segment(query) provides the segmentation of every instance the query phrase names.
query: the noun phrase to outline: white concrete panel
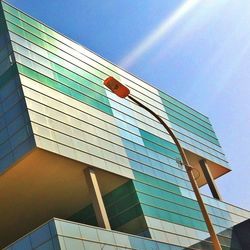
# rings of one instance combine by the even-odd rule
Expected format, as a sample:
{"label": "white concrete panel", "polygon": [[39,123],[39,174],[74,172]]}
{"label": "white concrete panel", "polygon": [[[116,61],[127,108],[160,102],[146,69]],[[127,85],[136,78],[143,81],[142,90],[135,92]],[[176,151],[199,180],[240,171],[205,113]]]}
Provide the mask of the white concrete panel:
{"label": "white concrete panel", "polygon": [[[121,171],[123,175],[127,175],[127,168],[130,168],[128,159],[116,126],[111,124],[114,123],[114,118],[90,107],[91,112],[86,113],[85,105],[55,91],[28,78],[21,76],[21,80],[23,85],[23,89],[30,116],[32,121],[41,124],[49,129],[48,131],[42,127],[34,126],[34,132],[47,138],[49,138],[61,143],[65,143],[73,148],[77,146],[78,140],[72,138],[81,138],[93,144],[87,146],[86,152],[99,154],[101,146],[105,153],[102,153],[102,157],[108,161],[117,162],[122,165],[121,167],[113,166],[113,163],[107,164],[109,169],[113,169],[116,168],[115,173],[124,166],[126,168]],[[78,155],[61,147],[59,151],[71,156],[71,158],[78,159]],[[71,138],[60,134],[56,134],[56,130],[71,136]],[[102,120],[98,118],[98,112],[100,114],[99,118],[105,118]],[[61,100],[63,99],[63,103],[53,98]],[[107,124],[105,120],[107,120],[112,123]],[[106,130],[111,129],[112,133]],[[81,105],[83,111],[80,110]],[[96,127],[97,123],[100,127]],[[36,100],[32,99],[35,97]]]}
{"label": "white concrete panel", "polygon": [[[40,99],[45,105],[49,106],[53,103],[55,104],[66,112],[77,114],[77,117],[83,118],[88,120],[93,119],[93,125],[98,120],[99,124],[102,123],[114,123],[114,119],[113,117],[94,108],[90,106],[76,100],[57,91],[41,84],[33,80],[22,75],[20,75],[22,85],[29,87],[24,90],[26,94],[26,96],[32,98],[32,95],[36,92],[41,94]],[[115,133],[115,127],[116,126],[112,127],[112,132]]]}
{"label": "white concrete panel", "polygon": [[[87,132],[79,130],[61,122],[48,117],[46,119],[46,123],[41,122],[41,117],[47,114],[39,114],[34,112],[30,110],[29,112],[31,121],[41,125],[33,127],[34,133],[47,137],[45,138],[50,138],[56,141],[79,149],[83,148],[89,152],[89,153],[93,153],[99,156],[110,160],[116,162],[122,162],[127,167],[129,166],[129,162],[128,162],[126,154],[124,154],[124,150],[123,146],[115,145],[111,142],[87,133]],[[122,156],[124,159],[121,160]],[[105,150],[105,153],[102,151]]]}
{"label": "white concrete panel", "polygon": [[[134,178],[133,173],[129,166],[123,166],[118,164],[119,160],[119,156],[113,155],[109,152],[105,150],[89,144],[70,137],[59,132],[55,131],[53,136],[50,135],[50,129],[42,126],[38,124],[32,122],[31,124],[34,132],[37,147],[59,154],[65,157],[76,160],[113,173],[132,179]],[[110,162],[110,160],[115,159],[116,156],[117,158],[115,162]],[[78,144],[77,148],[73,147]],[[96,152],[99,151],[99,153]]]}
{"label": "white concrete panel", "polygon": [[50,127],[54,129],[65,131],[73,136],[77,138],[81,138],[84,140],[90,141],[98,145],[105,145],[110,151],[115,151],[125,156],[124,151],[121,150],[122,145],[120,137],[114,134],[108,132],[100,128],[98,128],[90,124],[69,115],[53,109],[53,106],[49,107],[30,99],[25,99],[28,107],[31,120],[43,125]]}
{"label": "white concrete panel", "polygon": [[42,148],[46,150],[54,153],[59,154],[59,150],[58,145],[57,143],[51,140],[41,137],[37,135],[34,135],[34,137],[37,147]]}

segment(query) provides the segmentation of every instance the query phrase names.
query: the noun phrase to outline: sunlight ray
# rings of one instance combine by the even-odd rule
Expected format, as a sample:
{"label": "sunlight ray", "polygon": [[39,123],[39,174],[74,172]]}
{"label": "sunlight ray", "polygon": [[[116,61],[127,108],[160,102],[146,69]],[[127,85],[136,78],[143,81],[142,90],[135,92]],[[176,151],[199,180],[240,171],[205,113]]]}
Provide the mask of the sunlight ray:
{"label": "sunlight ray", "polygon": [[188,0],[182,4],[171,16],[168,15],[156,28],[156,29],[152,32],[142,41],[126,56],[120,61],[119,65],[120,65],[125,68],[127,68],[134,64],[143,54],[153,46],[168,32],[188,13],[201,1],[199,0]]}

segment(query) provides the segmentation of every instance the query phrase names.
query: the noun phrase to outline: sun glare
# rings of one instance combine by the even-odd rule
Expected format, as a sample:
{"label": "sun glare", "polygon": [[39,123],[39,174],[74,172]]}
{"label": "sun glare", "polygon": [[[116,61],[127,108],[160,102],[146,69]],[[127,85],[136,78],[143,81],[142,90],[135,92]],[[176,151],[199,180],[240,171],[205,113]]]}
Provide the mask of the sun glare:
{"label": "sun glare", "polygon": [[188,13],[201,1],[199,0],[188,0],[182,4],[171,16],[168,15],[158,26],[158,27],[146,37],[125,57],[120,61],[119,65],[123,67],[124,68],[128,68],[134,64],[144,53],[152,47],[168,32]]}

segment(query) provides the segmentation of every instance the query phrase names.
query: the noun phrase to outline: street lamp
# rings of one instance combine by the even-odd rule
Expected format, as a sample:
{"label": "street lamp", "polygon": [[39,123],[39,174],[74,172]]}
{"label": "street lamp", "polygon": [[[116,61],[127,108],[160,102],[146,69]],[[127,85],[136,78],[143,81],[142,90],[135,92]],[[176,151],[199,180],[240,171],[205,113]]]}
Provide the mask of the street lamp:
{"label": "street lamp", "polygon": [[122,98],[128,97],[130,99],[134,102],[139,106],[146,110],[151,114],[162,124],[169,134],[174,141],[177,147],[182,159],[183,165],[184,165],[190,181],[194,192],[200,207],[202,213],[209,232],[214,245],[214,249],[217,250],[222,250],[222,249],[217,236],[214,229],[208,213],[206,209],[205,205],[200,194],[198,186],[196,182],[192,171],[194,167],[191,167],[189,163],[186,155],[178,140],[168,125],[164,122],[162,118],[154,112],[139,101],[130,95],[130,90],[114,78],[111,76],[104,80],[104,85],[107,87],[114,93],[118,96]]}

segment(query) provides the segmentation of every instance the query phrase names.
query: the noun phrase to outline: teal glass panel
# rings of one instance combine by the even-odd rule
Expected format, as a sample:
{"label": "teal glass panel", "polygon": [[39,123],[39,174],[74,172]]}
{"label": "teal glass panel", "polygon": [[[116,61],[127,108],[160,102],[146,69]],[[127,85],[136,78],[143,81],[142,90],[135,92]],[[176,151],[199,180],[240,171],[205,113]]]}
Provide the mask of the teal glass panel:
{"label": "teal glass panel", "polygon": [[21,19],[35,27],[39,29],[47,28],[51,33],[51,34],[55,34],[57,33],[53,31],[40,23],[34,19],[23,13],[24,12],[19,11],[6,3],[2,2],[3,8],[6,12],[8,12],[17,17]]}
{"label": "teal glass panel", "polygon": [[[53,68],[53,69],[59,72],[63,72],[69,77],[73,79],[79,77],[79,75],[96,83],[102,86],[102,79],[105,79],[106,75],[98,76],[98,77],[74,65],[51,53],[50,52],[48,58],[57,63],[59,64],[53,64],[52,62]],[[103,87],[98,88],[102,90],[102,93],[106,93],[105,92]],[[94,68],[88,67],[90,71],[94,71]],[[94,72],[98,75],[99,74],[98,71],[96,71]],[[81,78],[76,79],[79,81],[79,79],[83,79]],[[83,62],[81,63],[84,65],[85,65]]]}
{"label": "teal glass panel", "polygon": [[174,193],[181,195],[181,192],[178,186],[159,179],[152,176],[141,173],[137,171],[134,171],[134,175],[137,182],[138,181],[143,182],[155,187],[157,187],[164,190],[173,192]]}
{"label": "teal glass panel", "polygon": [[163,101],[168,101],[168,103],[172,103],[176,107],[182,110],[183,112],[192,114],[192,115],[197,117],[207,123],[210,124],[209,119],[207,117],[200,113],[196,111],[190,107],[172,97],[161,91],[159,91],[159,94]]}
{"label": "teal glass panel", "polygon": [[157,187],[152,186],[151,187],[150,182],[146,183],[142,183],[137,181],[134,181],[134,184],[137,191],[138,192],[146,193],[151,195],[174,203],[177,204],[198,210],[199,210],[199,206],[197,201],[181,196],[172,192],[170,192],[167,190],[160,189]]}
{"label": "teal glass panel", "polygon": [[180,159],[180,154],[169,150],[165,148],[154,143],[147,140],[144,140],[144,143],[145,147],[157,152],[173,159]]}
{"label": "teal glass panel", "polygon": [[[159,92],[160,96],[162,99],[163,104],[166,112],[168,113],[169,121],[174,123],[187,130],[213,143],[219,146],[220,146],[218,140],[208,119],[208,118],[197,112],[185,105],[171,97],[160,91]],[[203,124],[201,126],[198,122],[198,121]],[[175,112],[173,112],[178,110],[179,114]],[[193,122],[194,119],[197,122]],[[167,112],[169,111],[170,113]]]}
{"label": "teal glass panel", "polygon": [[7,26],[9,30],[10,31],[22,37],[35,44],[48,50],[53,53],[58,54],[60,53],[60,49],[59,49],[52,45],[48,43],[47,43],[36,36],[26,31],[21,28],[10,22],[7,22]]}
{"label": "teal glass panel", "polygon": [[5,12],[5,16],[6,20],[17,26],[18,26],[27,31],[38,37],[45,39],[49,42],[53,44],[57,44],[57,42],[53,37],[49,36],[46,34],[42,32],[33,26],[27,23],[22,21],[22,20],[7,12]]}
{"label": "teal glass panel", "polygon": [[85,95],[81,94],[81,93],[70,88],[55,81],[50,78],[43,75],[25,66],[18,64],[18,69],[20,73],[36,81],[40,82],[40,83],[52,88],[72,97],[91,106],[100,110],[110,115],[112,115],[112,111],[110,107],[99,102]]}
{"label": "teal glass panel", "polygon": [[135,189],[132,181],[129,181],[104,196],[104,201],[105,205],[109,206],[110,205],[118,199],[125,195],[132,193],[136,190]]}
{"label": "teal glass panel", "polygon": [[188,227],[204,231],[207,231],[207,228],[205,222],[197,220],[198,219],[193,219],[184,215],[177,214],[172,212],[160,209],[157,207],[149,206],[145,204],[141,204],[141,205],[144,215],[152,217],[167,221],[178,224]]}
{"label": "teal glass panel", "polygon": [[[75,99],[80,99],[84,98],[88,100],[88,102],[93,102],[89,97],[93,98],[95,104],[97,100],[98,102],[103,103],[109,106],[109,101],[107,97],[103,87],[102,88],[103,94],[99,94],[98,92],[92,90],[91,85],[93,85],[98,86],[93,83],[88,81],[88,86],[86,87],[80,83],[85,82],[85,79],[78,75],[72,72],[71,72],[64,68],[51,62],[47,67],[57,68],[58,73],[50,70],[51,69],[46,68],[43,66],[34,62],[33,57],[29,60],[28,61],[26,57],[21,56],[18,54],[16,54],[16,57],[18,57],[17,61],[27,66],[49,76],[63,84],[63,85],[58,85],[58,87],[62,92],[66,92],[70,95],[69,91],[70,92],[75,94],[73,95],[78,97]],[[69,87],[70,89],[64,86],[65,85]],[[80,91],[83,94],[79,94]],[[64,76],[65,74],[67,77]],[[71,77],[71,79],[69,78],[68,77]],[[72,89],[72,91],[69,90]],[[71,73],[66,73],[69,72]]]}
{"label": "teal glass panel", "polygon": [[183,112],[179,113],[179,112],[173,109],[169,108],[169,106],[166,106],[170,103],[167,103],[163,100],[164,107],[167,114],[172,116],[185,122],[192,126],[196,127],[205,132],[213,132],[213,129],[211,125],[207,123],[206,123],[194,116],[191,117],[186,115],[188,114],[187,112]]}
{"label": "teal glass panel", "polygon": [[[84,94],[89,96],[94,99],[104,103],[104,104],[109,105],[109,101],[107,97],[102,94],[99,94],[99,93],[92,90],[91,86],[91,82],[88,83],[90,83],[88,87],[83,86],[81,83],[86,81],[85,80],[85,79],[81,77],[75,75],[74,77],[71,76],[71,79],[68,78],[63,76],[63,75],[65,72],[64,68],[61,68],[60,74],[54,72],[54,78],[61,82],[61,83],[65,84],[71,88],[75,89],[80,92],[84,93]],[[57,67],[60,67],[60,66],[57,65]],[[72,78],[73,80],[73,81],[71,80]]]}
{"label": "teal glass panel", "polygon": [[70,220],[81,223],[90,224],[88,225],[93,225],[97,226],[98,224],[96,220],[95,213],[92,205],[89,205],[72,215],[69,219]]}
{"label": "teal glass panel", "polygon": [[[74,87],[78,90],[85,93],[85,95],[87,95],[99,101],[104,103],[109,106],[109,101],[107,97],[104,95],[106,95],[105,91],[103,87],[101,87],[102,83],[102,80],[87,72],[83,70],[81,72],[81,76],[80,76],[69,70],[68,70],[61,66],[57,64],[51,62],[51,67],[58,72],[62,73],[60,74],[56,73],[54,71],[54,77],[65,84],[69,84],[70,82],[71,86],[69,87]],[[38,37],[35,37],[29,33],[25,31],[19,29],[19,27],[15,26],[13,26],[10,22],[10,29],[14,29],[16,31],[14,32],[22,33],[26,39],[30,39],[33,42],[40,46],[46,47],[48,44],[40,40],[39,44],[37,38]],[[91,101],[89,98],[85,98],[85,102],[93,103],[92,104],[96,107],[100,107],[100,104],[96,102]],[[111,108],[103,106],[103,108],[107,113],[111,114]],[[71,78],[75,81],[70,80],[70,79],[65,77],[61,74],[67,75],[66,76]],[[92,81],[90,81],[82,77],[87,77]],[[81,94],[79,98],[81,101]],[[56,52],[53,49],[52,52]],[[95,84],[98,83],[99,85]],[[101,93],[102,95],[98,94]],[[93,89],[94,91],[91,90]]]}
{"label": "teal glass panel", "polygon": [[217,145],[219,145],[218,140],[216,137],[215,133],[210,131],[206,131],[206,133],[178,119],[170,115],[169,116],[169,121],[174,123],[185,129],[186,129],[199,136]]}
{"label": "teal glass panel", "polygon": [[[112,228],[116,228],[123,225],[128,222],[136,218],[142,214],[142,210],[141,210],[138,198],[132,181],[128,181],[128,182],[115,189],[103,197],[105,206],[109,217]],[[74,221],[88,224],[95,219],[95,214],[92,205],[89,205],[73,215],[70,219]]]}
{"label": "teal glass panel", "polygon": [[5,2],[1,2],[1,4],[3,8],[3,10],[8,11],[13,14],[17,15],[18,16],[20,11],[19,11],[15,8],[14,8],[6,3]]}
{"label": "teal glass panel", "polygon": [[138,192],[138,197],[141,203],[151,206],[154,206],[159,208],[160,209],[166,210],[174,213],[188,216],[188,217],[200,220],[203,220],[203,217],[200,211],[199,210],[195,210],[184,206],[184,204],[180,205],[177,204],[170,201],[167,201],[161,198],[158,198],[151,195],[153,194],[147,194]]}
{"label": "teal glass panel", "polygon": [[[62,45],[65,46],[65,43],[62,43],[64,39],[69,40],[48,27],[40,23],[21,12],[14,9],[10,6],[4,4],[4,9],[10,13],[6,13],[7,19],[14,24],[23,28],[32,33],[38,37],[40,37],[44,40],[53,45],[58,46]],[[85,63],[86,70],[90,70],[95,75],[103,79],[107,77],[107,76],[111,74],[119,76],[116,73],[108,69],[102,65],[100,63],[98,66],[98,70],[86,64]],[[108,73],[103,73],[104,71],[108,71]],[[101,69],[102,71],[99,70]]]}
{"label": "teal glass panel", "polygon": [[115,202],[111,205],[108,205],[106,206],[107,212],[109,216],[109,217],[113,217],[125,210],[129,207],[131,207],[138,203],[139,203],[139,201],[136,193],[134,192],[135,193],[128,194],[123,197],[120,197],[120,199],[112,201]]}
{"label": "teal glass panel", "polygon": [[141,129],[140,130],[141,137],[145,139],[156,143],[157,144],[158,144],[163,147],[165,147],[169,149],[174,151],[174,152],[178,153],[178,150],[176,145],[166,140],[161,138],[161,137],[154,135],[153,134]]}
{"label": "teal glass panel", "polygon": [[[8,23],[9,29],[17,34],[21,35],[27,39],[44,48],[48,50],[53,53],[59,54],[60,55],[62,51],[63,50],[58,50],[58,48],[56,48],[60,42],[40,31],[26,23],[23,22],[19,19],[13,16],[6,13],[6,17],[9,22]],[[53,54],[49,53],[48,57],[53,60],[57,61],[60,64],[64,66],[66,63],[66,67],[80,74],[84,77],[89,79],[94,82],[99,83],[97,84],[102,85],[102,79],[106,79],[107,75],[82,62],[82,64],[86,70],[82,70],[79,68],[68,62]],[[21,26],[22,30],[19,30]],[[90,71],[92,73],[90,73],[86,71]],[[64,70],[66,70],[65,67]],[[39,42],[37,41],[40,40]],[[56,66],[59,67],[61,66]]]}

